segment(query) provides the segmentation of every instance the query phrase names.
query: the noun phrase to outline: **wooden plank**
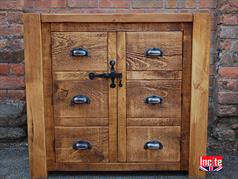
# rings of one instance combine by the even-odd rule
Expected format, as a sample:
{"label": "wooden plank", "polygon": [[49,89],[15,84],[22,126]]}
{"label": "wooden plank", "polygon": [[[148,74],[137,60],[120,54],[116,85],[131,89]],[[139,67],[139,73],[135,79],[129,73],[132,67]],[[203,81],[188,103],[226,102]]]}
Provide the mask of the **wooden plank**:
{"label": "wooden plank", "polygon": [[[180,161],[180,126],[175,126],[145,127],[139,127],[135,126],[137,127],[127,127],[127,162],[158,162],[169,161],[171,162]],[[155,140],[160,142],[163,146],[163,148],[159,150],[145,150],[144,147],[145,143],[150,142],[148,141]]]}
{"label": "wooden plank", "polygon": [[[182,32],[178,31],[179,32],[127,32],[127,47],[126,51],[127,59],[127,69],[130,70],[182,70]],[[159,56],[153,58],[145,56],[145,51],[150,48],[158,48],[162,50],[163,56]]]}
{"label": "wooden plank", "polygon": [[81,14],[43,14],[41,15],[42,19],[42,22],[110,22],[114,23],[119,22],[123,23],[130,22],[191,22],[193,18],[191,13],[146,13],[148,14],[140,13],[134,13],[132,14]]}
{"label": "wooden plank", "polygon": [[[106,71],[107,69],[107,32],[52,32],[52,65],[53,71]],[[77,48],[83,48],[88,52],[88,56],[76,57],[71,55],[71,50]]]}
{"label": "wooden plank", "polygon": [[179,126],[181,123],[181,118],[127,118],[127,126]]}
{"label": "wooden plank", "polygon": [[[160,117],[175,118],[181,118],[181,80],[127,80],[127,117],[146,118],[155,118]],[[163,98],[162,104],[156,104],[154,105],[145,103],[145,98],[151,96],[159,96]]]}
{"label": "wooden plank", "polygon": [[117,52],[118,68],[118,72],[122,73],[122,84],[123,86],[118,88],[118,161],[121,162],[125,162],[126,160],[126,83],[127,76],[126,71],[126,42],[125,32],[118,32],[117,35]]}
{"label": "wooden plank", "polygon": [[51,23],[51,28],[53,32],[169,32],[180,31],[181,29],[181,23],[166,23],[168,22],[160,23],[153,23],[147,22],[149,23]]}
{"label": "wooden plank", "polygon": [[55,125],[58,126],[72,127],[85,126],[108,126],[108,118],[86,118],[70,117],[56,117],[55,120]]}
{"label": "wooden plank", "polygon": [[[109,143],[109,161],[112,162],[116,162],[117,160],[117,131],[118,133],[117,126],[117,92],[118,94],[117,88],[112,88],[110,87],[111,81],[112,80],[108,79],[108,83],[109,99]],[[111,66],[109,66],[111,60],[115,60],[116,62],[115,68],[117,72],[117,55],[116,44],[117,46],[116,39],[116,33],[114,32],[108,32],[108,70],[110,71]]]}
{"label": "wooden plank", "polygon": [[190,110],[191,90],[191,73],[192,53],[192,23],[182,23],[183,33],[183,59],[182,90],[182,110],[181,131],[181,170],[188,170],[189,150],[189,138],[190,118]]}
{"label": "wooden plank", "polygon": [[[56,162],[70,162],[89,163],[108,162],[108,127],[56,127],[55,130],[56,137],[55,141],[56,155]],[[91,149],[87,150],[76,150],[72,147],[76,142],[81,140],[89,142],[91,145]]]}
{"label": "wooden plank", "polygon": [[207,130],[208,108],[208,94],[209,72],[209,65],[210,43],[210,16],[206,13],[194,13],[193,32],[192,59],[192,73],[191,96],[191,103],[190,126],[190,132],[189,165],[189,177],[205,177],[205,172],[199,170],[199,157],[206,154],[207,138]]}
{"label": "wooden plank", "polygon": [[47,161],[55,161],[54,142],[54,123],[53,110],[52,97],[53,93],[52,78],[51,57],[51,48],[50,46],[51,42],[50,31],[50,25],[49,23],[46,23],[42,24],[42,49],[45,49],[42,51],[43,69],[43,79],[44,95],[45,123],[46,141],[46,149]]}
{"label": "wooden plank", "polygon": [[[89,80],[77,80],[69,81],[65,80],[63,81],[58,81],[54,80],[54,91],[53,95],[54,111],[54,116],[57,117],[93,117],[108,118],[108,83],[107,79],[99,80],[97,79],[93,80],[87,79]],[[76,104],[74,105],[71,103],[73,96],[83,95],[89,97],[91,103],[87,104]]]}
{"label": "wooden plank", "polygon": [[[89,72],[54,72],[53,75],[54,80],[62,81],[63,80],[88,80],[89,78],[88,76]],[[97,71],[97,73],[105,73],[105,71]],[[96,79],[99,80],[101,79]],[[95,70],[94,72],[96,72]]]}
{"label": "wooden plank", "polygon": [[39,14],[24,14],[24,41],[25,55],[26,89],[27,108],[28,128],[28,136],[29,152],[30,174],[32,178],[47,178],[46,147],[45,124],[44,98],[43,77],[42,43],[41,28],[41,20]]}
{"label": "wooden plank", "polygon": [[152,80],[152,79],[156,80],[161,79],[172,79],[170,80],[182,79],[182,71],[168,71],[162,70],[164,71],[127,71],[127,79],[131,79],[136,80],[142,79],[146,80],[148,79]]}
{"label": "wooden plank", "polygon": [[57,162],[59,163],[52,163],[51,162],[49,171],[150,171],[154,170],[159,171],[164,171],[168,170],[172,171],[176,171],[180,169],[180,162],[170,162],[150,163],[75,163],[77,162],[66,163],[60,162],[62,163]]}

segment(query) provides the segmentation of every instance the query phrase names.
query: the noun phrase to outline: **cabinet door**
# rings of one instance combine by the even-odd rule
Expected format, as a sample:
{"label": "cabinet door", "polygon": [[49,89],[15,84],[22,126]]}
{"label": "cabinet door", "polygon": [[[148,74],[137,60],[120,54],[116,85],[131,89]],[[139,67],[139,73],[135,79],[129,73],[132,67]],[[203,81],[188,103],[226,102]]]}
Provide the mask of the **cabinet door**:
{"label": "cabinet door", "polygon": [[116,63],[116,33],[104,32],[52,32],[51,41],[52,39],[52,55],[53,87],[53,102],[55,129],[55,140],[56,162],[84,162],[88,163],[107,162],[115,162],[117,159],[117,140],[116,136],[117,120],[117,88],[110,88],[111,78],[103,78],[103,76],[99,76],[92,79],[89,76],[90,72],[96,75],[103,74],[107,74],[111,72],[110,61],[114,60]]}
{"label": "cabinet door", "polygon": [[153,163],[162,162],[180,162],[181,113],[182,89],[182,31],[174,31],[172,32],[118,32],[118,70],[123,72],[123,86],[118,89],[119,94],[118,99],[118,158],[120,162],[149,162]]}

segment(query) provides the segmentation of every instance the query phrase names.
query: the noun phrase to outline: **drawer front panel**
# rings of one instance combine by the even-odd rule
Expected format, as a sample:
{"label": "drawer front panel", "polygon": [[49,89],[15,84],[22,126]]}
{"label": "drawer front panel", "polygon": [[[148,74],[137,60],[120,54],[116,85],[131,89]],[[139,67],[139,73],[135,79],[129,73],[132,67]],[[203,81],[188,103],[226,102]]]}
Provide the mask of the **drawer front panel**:
{"label": "drawer front panel", "polygon": [[[59,162],[82,162],[86,163],[93,162],[91,163],[100,162],[108,162],[108,128],[104,127],[83,128],[79,127],[56,127],[55,130],[55,139],[56,161]],[[87,142],[91,145],[91,149],[84,150],[80,149],[76,150],[72,147],[76,142],[81,141]]]}
{"label": "drawer front panel", "polygon": [[[127,32],[126,44],[127,48],[126,47],[127,63],[127,70],[182,70],[182,32]],[[146,57],[146,50],[155,48],[159,48],[162,51],[163,55],[161,56]]]}
{"label": "drawer front panel", "polygon": [[[127,83],[127,117],[131,118],[136,117],[144,118],[146,117],[151,118],[162,117],[181,118],[181,80],[128,80]],[[147,104],[145,101],[148,96],[158,96],[162,98],[162,104]]]}
{"label": "drawer front panel", "polygon": [[[176,161],[180,161],[180,128],[179,126],[176,126],[172,127],[153,127],[149,128],[145,127],[128,127],[127,130],[127,162],[153,162]],[[150,141],[156,141],[161,143],[159,144],[163,144],[161,149],[145,149],[145,144]]]}
{"label": "drawer front panel", "polygon": [[[77,71],[79,70],[84,71],[97,71],[102,70],[107,71],[107,32],[52,32],[52,49],[53,71]],[[82,48],[88,52],[88,56],[71,56],[71,50],[78,48]]]}
{"label": "drawer front panel", "polygon": [[[75,80],[69,81],[65,80],[59,81],[54,81],[54,113],[55,117],[93,117],[108,118],[108,81],[104,79],[97,79],[93,81],[91,80]],[[91,103],[81,104],[72,104],[72,100],[74,96],[78,96],[81,95],[88,97]]]}

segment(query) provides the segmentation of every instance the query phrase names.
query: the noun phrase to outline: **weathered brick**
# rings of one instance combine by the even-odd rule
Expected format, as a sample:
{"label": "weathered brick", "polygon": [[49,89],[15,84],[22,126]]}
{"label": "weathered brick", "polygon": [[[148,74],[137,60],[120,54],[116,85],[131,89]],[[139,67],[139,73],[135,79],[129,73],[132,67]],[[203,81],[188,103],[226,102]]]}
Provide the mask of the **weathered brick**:
{"label": "weathered brick", "polygon": [[221,28],[220,35],[219,33],[220,38],[237,38],[238,36],[238,26],[221,26],[220,30]]}
{"label": "weathered brick", "polygon": [[0,99],[1,101],[5,99],[7,96],[7,90],[0,90]]}
{"label": "weathered brick", "polygon": [[218,103],[221,104],[238,104],[238,92],[218,92]]}
{"label": "weathered brick", "polygon": [[46,0],[38,0],[36,1],[35,2],[35,7],[38,8],[44,8],[42,9],[47,8],[62,8],[66,7],[66,0],[50,0],[52,1]]}
{"label": "weathered brick", "polygon": [[7,47],[7,44],[8,40],[6,39],[0,39],[0,49],[3,49]]}
{"label": "weathered brick", "polygon": [[238,67],[238,53],[236,52],[228,51],[226,51],[222,53],[221,56],[220,65],[224,67],[233,67],[231,66],[235,67]]}
{"label": "weathered brick", "polygon": [[25,86],[24,77],[22,76],[0,76],[0,89],[23,89]]}
{"label": "weathered brick", "polygon": [[0,75],[7,75],[9,72],[9,65],[6,63],[0,63]]}
{"label": "weathered brick", "polygon": [[238,79],[222,78],[223,79],[218,79],[217,81],[218,85],[217,86],[219,91],[238,91]]}
{"label": "weathered brick", "polygon": [[25,90],[8,90],[7,92],[7,96],[9,99],[18,100],[25,100],[26,95],[25,94]]}
{"label": "weathered brick", "polygon": [[166,3],[166,8],[167,8],[171,9],[169,8],[173,9],[176,8],[176,0],[167,0]]}
{"label": "weathered brick", "polygon": [[130,2],[127,0],[119,0],[121,1],[115,0],[99,0],[99,7],[104,8],[129,8]]}
{"label": "weathered brick", "polygon": [[200,2],[199,7],[202,8],[215,8],[217,4],[217,0],[200,0]]}
{"label": "weathered brick", "polygon": [[18,24],[22,24],[22,17],[23,13],[21,12],[8,12],[6,16],[7,22],[10,24],[14,23]]}
{"label": "weathered brick", "polygon": [[98,1],[96,0],[68,0],[68,6],[71,7],[86,8],[96,8],[98,5]]}
{"label": "weathered brick", "polygon": [[217,115],[220,117],[227,117],[238,116],[238,105],[219,105],[221,104],[217,105]]}
{"label": "weathered brick", "polygon": [[22,64],[11,64],[9,65],[10,67],[10,71],[9,69],[10,74],[19,75],[24,75],[24,65]]}
{"label": "weathered brick", "polygon": [[34,4],[34,1],[32,0],[24,0],[24,8],[33,8]]}
{"label": "weathered brick", "polygon": [[5,51],[0,51],[0,63],[15,63],[22,62],[23,60],[23,54],[24,56],[23,50],[12,51],[4,50]]}
{"label": "weathered brick", "polygon": [[223,39],[221,40],[220,40],[219,44],[219,48],[222,50],[229,50],[231,48],[232,40],[233,39]]}
{"label": "weathered brick", "polygon": [[14,25],[13,24],[9,25],[0,25],[0,36],[14,35],[22,35],[23,33],[23,26],[22,24],[18,24]]}
{"label": "weathered brick", "polygon": [[163,1],[161,0],[145,0],[147,1],[141,0],[133,0],[132,3],[132,7],[135,8],[162,8],[163,6]]}
{"label": "weathered brick", "polygon": [[228,1],[218,1],[219,3],[219,8],[220,6],[219,10],[223,13],[234,13],[238,12],[238,4],[237,0],[230,0]]}
{"label": "weathered brick", "polygon": [[195,8],[196,2],[195,4],[195,0],[185,0],[181,1],[177,1],[177,7],[180,8]]}
{"label": "weathered brick", "polygon": [[219,71],[218,72],[221,77],[238,78],[236,77],[238,77],[238,67],[220,67]]}
{"label": "weathered brick", "polygon": [[221,23],[228,25],[238,25],[238,14],[224,14],[220,19],[220,23]]}
{"label": "weathered brick", "polygon": [[24,5],[24,0],[1,0],[0,3],[0,9],[22,9],[22,8]]}

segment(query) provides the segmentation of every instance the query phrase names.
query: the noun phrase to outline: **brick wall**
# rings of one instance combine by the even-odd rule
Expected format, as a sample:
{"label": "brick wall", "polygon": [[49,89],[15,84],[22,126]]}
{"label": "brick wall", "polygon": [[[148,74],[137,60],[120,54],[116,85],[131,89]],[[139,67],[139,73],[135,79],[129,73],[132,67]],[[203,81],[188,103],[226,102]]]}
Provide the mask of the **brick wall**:
{"label": "brick wall", "polygon": [[[23,29],[21,18],[23,12],[78,13],[104,12],[109,13],[116,13],[139,12],[143,13],[158,12],[189,12],[206,11],[210,12],[212,19],[211,44],[210,75],[210,96],[209,119],[210,131],[209,136],[210,146],[214,148],[219,147],[216,145],[218,140],[230,141],[229,135],[234,137],[235,128],[237,127],[237,117],[238,113],[237,104],[237,91],[237,68],[238,64],[237,59],[237,5],[236,0],[222,0],[217,3],[217,0],[10,0],[6,1],[0,1],[0,95],[0,140],[5,141],[23,139],[26,135],[25,129],[26,125],[25,108],[24,66],[22,33]],[[218,60],[216,53],[218,48],[222,49]]]}

